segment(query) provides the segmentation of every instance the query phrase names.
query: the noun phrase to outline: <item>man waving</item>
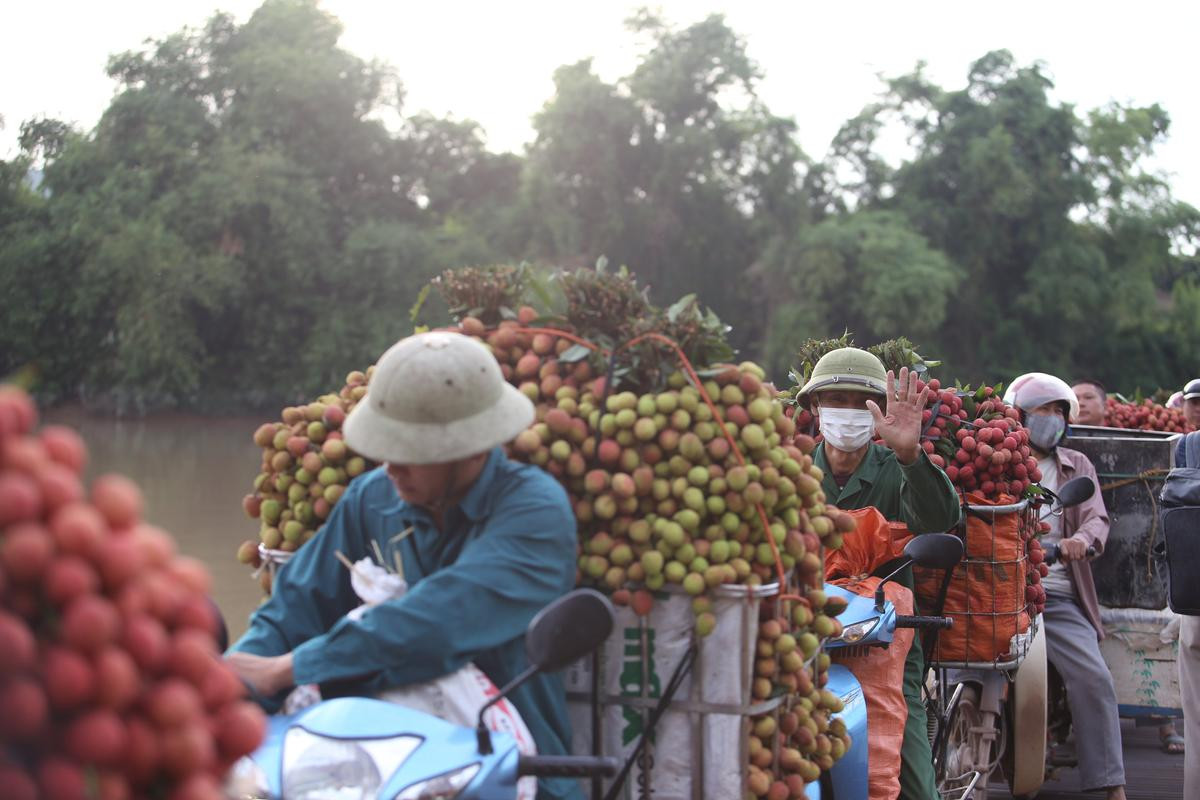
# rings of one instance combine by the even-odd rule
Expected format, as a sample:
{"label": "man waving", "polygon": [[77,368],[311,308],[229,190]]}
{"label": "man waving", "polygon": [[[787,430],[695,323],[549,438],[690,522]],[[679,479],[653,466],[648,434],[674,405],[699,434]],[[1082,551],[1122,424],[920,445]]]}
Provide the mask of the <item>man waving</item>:
{"label": "man waving", "polygon": [[[822,356],[797,398],[816,414],[824,441],[814,453],[814,463],[825,472],[822,487],[828,502],[845,511],[874,506],[889,520],[903,522],[913,534],[944,532],[957,525],[961,513],[958,497],[948,477],[928,459],[920,445],[920,427],[929,389],[918,390],[918,376],[904,367],[896,377],[871,353],[855,348],[841,348]],[[910,650],[905,665],[904,690],[908,711],[901,756],[900,791],[905,800],[937,800],[938,794],[920,689],[925,661],[918,641]],[[912,570],[906,570],[896,579],[912,590]],[[893,566],[884,565],[879,574],[890,572]],[[883,445],[872,442],[875,437],[881,438]]]}

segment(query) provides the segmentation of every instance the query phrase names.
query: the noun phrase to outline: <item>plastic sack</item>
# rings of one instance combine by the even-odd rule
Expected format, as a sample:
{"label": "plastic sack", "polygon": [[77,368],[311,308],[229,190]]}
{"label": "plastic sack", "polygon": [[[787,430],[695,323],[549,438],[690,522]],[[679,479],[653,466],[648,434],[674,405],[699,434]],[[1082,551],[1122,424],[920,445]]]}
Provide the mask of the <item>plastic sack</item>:
{"label": "plastic sack", "polygon": [[[564,670],[574,753],[591,754],[593,720],[589,699],[593,678],[599,679],[601,737],[597,751],[624,761],[629,757],[643,732],[652,706],[658,702],[689,647],[697,645],[696,659],[632,769],[619,795],[624,800],[692,800],[696,798],[738,798],[743,797],[747,756],[745,726],[752,713],[766,713],[782,704],[782,697],[760,702],[751,699],[760,605],[764,597],[779,593],[774,584],[755,588],[724,586],[712,590],[712,610],[717,620],[711,635],[697,639],[691,597],[683,593],[659,594],[648,617],[638,617],[629,606],[617,606],[614,630],[599,653],[600,673],[593,673],[591,655]],[[611,780],[604,780],[605,792],[611,787]]]}
{"label": "plastic sack", "polygon": [[874,506],[845,512],[855,520],[856,528],[845,534],[841,548],[826,553],[825,579],[864,577],[871,575],[881,566],[902,556],[904,546],[913,536],[903,523],[888,521]]}
{"label": "plastic sack", "polygon": [[[1025,542],[1022,537],[1023,513],[1016,511],[997,515],[966,513],[965,560],[954,568],[942,613],[954,619],[953,627],[939,632],[935,649],[927,658],[936,662],[991,662],[1009,654],[1014,636],[1027,631],[1030,623],[1025,595],[1026,577]],[[916,595],[924,613],[932,613],[945,575],[943,570],[914,568]],[[978,494],[968,493],[965,501],[973,507],[1015,505],[1018,499],[1007,495],[992,501]]]}
{"label": "plastic sack", "polygon": [[[379,699],[430,714],[446,721],[468,728],[475,727],[480,708],[500,692],[492,682],[475,664],[468,664],[458,671],[429,682],[384,691],[377,695]],[[532,736],[516,708],[506,699],[498,702],[484,713],[484,723],[489,730],[507,733],[516,740],[519,752],[524,755],[536,755],[536,747]],[[518,779],[517,800],[534,800],[537,793],[536,777],[528,776]]]}
{"label": "plastic sack", "polygon": [[[915,631],[911,628],[898,628],[894,633],[893,642],[889,648],[879,647],[835,648],[829,651],[833,661],[847,667],[860,682],[866,702],[868,719],[868,774],[869,800],[896,800],[900,792],[901,751],[908,711],[903,689],[906,658],[914,640]],[[884,584],[884,595],[893,605],[898,614],[913,614],[913,595],[907,588],[894,582]],[[878,576],[863,579],[841,578],[830,581],[861,596],[872,597],[881,580]]]}
{"label": "plastic sack", "polygon": [[1099,644],[1101,655],[1111,674],[1119,705],[1135,709],[1133,713],[1161,713],[1182,708],[1177,664],[1180,628],[1183,617],[1165,609],[1157,611],[1137,608],[1112,608],[1100,606],[1100,618],[1106,636]]}
{"label": "plastic sack", "polygon": [[364,558],[355,563],[350,575],[352,588],[362,601],[361,605],[346,614],[349,619],[359,620],[368,608],[390,599],[403,596],[407,590],[407,584],[402,576],[388,571],[368,558]]}

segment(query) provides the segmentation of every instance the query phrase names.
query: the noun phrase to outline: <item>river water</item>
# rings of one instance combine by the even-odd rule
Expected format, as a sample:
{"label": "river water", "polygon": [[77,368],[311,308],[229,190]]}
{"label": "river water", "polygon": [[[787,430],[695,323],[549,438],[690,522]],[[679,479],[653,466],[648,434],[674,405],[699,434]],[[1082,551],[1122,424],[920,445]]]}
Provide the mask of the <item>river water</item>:
{"label": "river water", "polygon": [[236,561],[237,546],[247,538],[257,541],[258,521],[248,517],[241,508],[242,497],[250,491],[261,460],[261,450],[252,441],[253,430],[267,418],[261,416],[211,418],[184,414],[164,414],[141,419],[121,419],[92,415],[74,408],[59,408],[43,413],[43,422],[64,424],[79,430],[89,449],[86,482],[105,472],[120,472],[136,481],[145,495],[144,519],[171,532],[181,553],[201,559],[212,573],[215,598],[225,617],[231,637],[235,638],[246,630],[248,616],[264,596],[251,568]]}

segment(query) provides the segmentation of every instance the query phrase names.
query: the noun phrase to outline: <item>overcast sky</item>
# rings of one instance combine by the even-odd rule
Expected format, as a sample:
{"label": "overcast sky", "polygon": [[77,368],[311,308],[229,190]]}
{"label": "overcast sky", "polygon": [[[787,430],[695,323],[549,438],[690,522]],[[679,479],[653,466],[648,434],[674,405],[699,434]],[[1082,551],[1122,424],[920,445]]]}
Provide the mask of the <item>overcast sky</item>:
{"label": "overcast sky", "polygon": [[[898,75],[924,59],[930,78],[949,89],[962,86],[969,63],[991,49],[1008,48],[1022,64],[1041,59],[1057,85],[1055,97],[1085,110],[1114,101],[1164,105],[1173,120],[1169,138],[1152,166],[1167,173],[1176,197],[1200,206],[1200,110],[1197,105],[1195,56],[1200,25],[1200,4],[1188,2],[948,2],[868,2],[816,3],[752,0],[724,3],[666,0],[656,4],[674,24],[687,24],[713,12],[725,13],[730,25],[747,39],[749,52],[766,74],[759,93],[775,113],[796,118],[802,146],[811,157],[822,157],[836,129],[880,91],[879,74]],[[479,121],[493,150],[519,150],[532,138],[530,119],[552,93],[552,72],[560,65],[593,56],[598,73],[610,80],[627,73],[635,62],[636,44],[621,23],[641,3],[622,0],[588,3],[535,0],[437,2],[400,0],[324,0],[323,6],[345,23],[343,46],[363,57],[384,59],[396,67],[407,89],[407,113],[421,110]],[[6,126],[0,133],[0,157],[13,155],[19,122],[39,113],[92,127],[110,99],[114,88],[102,71],[108,55],[204,21],[219,7],[244,21],[259,3],[253,0],[107,0],[22,2],[5,0],[0,5],[0,111]]]}

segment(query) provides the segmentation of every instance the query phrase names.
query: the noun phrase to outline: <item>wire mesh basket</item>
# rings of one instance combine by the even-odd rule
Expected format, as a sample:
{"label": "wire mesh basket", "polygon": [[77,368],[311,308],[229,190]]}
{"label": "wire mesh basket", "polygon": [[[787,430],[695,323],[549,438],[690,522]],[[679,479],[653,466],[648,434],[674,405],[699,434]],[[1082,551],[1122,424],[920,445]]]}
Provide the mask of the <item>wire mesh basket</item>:
{"label": "wire mesh basket", "polygon": [[1029,652],[1036,630],[1036,613],[1027,599],[1026,587],[1028,567],[1027,540],[1037,532],[1037,510],[1027,499],[1013,503],[999,504],[970,503],[964,506],[965,524],[960,528],[965,540],[965,559],[946,575],[942,570],[915,569],[918,601],[924,613],[940,613],[955,620],[951,629],[940,632],[927,653],[928,660],[940,667],[1008,670],[1016,668]]}

